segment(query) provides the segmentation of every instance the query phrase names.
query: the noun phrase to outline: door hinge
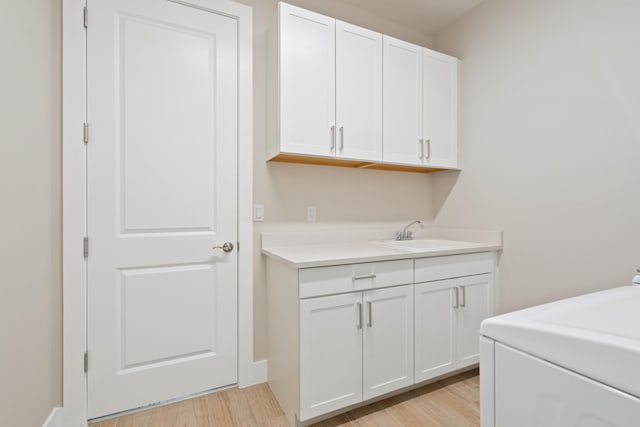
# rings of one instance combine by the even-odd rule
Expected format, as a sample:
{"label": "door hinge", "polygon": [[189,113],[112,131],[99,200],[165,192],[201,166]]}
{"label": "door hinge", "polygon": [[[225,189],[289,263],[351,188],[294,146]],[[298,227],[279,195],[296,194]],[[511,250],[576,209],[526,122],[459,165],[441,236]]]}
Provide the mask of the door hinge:
{"label": "door hinge", "polygon": [[85,122],[83,125],[83,140],[86,145],[89,141],[89,124]]}
{"label": "door hinge", "polygon": [[89,253],[89,244],[88,237],[84,237],[83,240],[83,254],[84,258],[87,258]]}
{"label": "door hinge", "polygon": [[83,361],[84,365],[84,372],[87,373],[88,373],[88,352],[84,352],[84,357]]}
{"label": "door hinge", "polygon": [[86,6],[85,6],[83,10],[83,24],[84,28],[88,28],[88,10]]}
{"label": "door hinge", "polygon": [[237,248],[238,253],[240,250],[240,244],[241,243],[237,242],[237,247],[236,245]]}

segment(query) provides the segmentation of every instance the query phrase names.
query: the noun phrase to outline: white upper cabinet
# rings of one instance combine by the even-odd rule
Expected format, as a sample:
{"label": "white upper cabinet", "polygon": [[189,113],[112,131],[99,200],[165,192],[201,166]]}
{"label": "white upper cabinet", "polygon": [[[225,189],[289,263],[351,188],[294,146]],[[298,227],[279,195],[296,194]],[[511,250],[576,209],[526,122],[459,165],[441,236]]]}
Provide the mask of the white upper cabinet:
{"label": "white upper cabinet", "polygon": [[275,88],[272,93],[274,114],[270,139],[269,158],[282,154],[316,156],[371,161],[380,161],[382,157],[382,38],[381,34],[283,3],[279,3],[276,24],[270,39],[270,59],[271,83]]}
{"label": "white upper cabinet", "polygon": [[457,167],[457,59],[410,43],[294,6],[280,2],[269,32],[267,115],[268,131],[267,156],[270,160],[403,170],[411,169],[429,171]]}
{"label": "white upper cabinet", "polygon": [[336,21],[336,110],[337,144],[336,157],[377,161],[382,161],[382,34],[378,33],[340,21]]}
{"label": "white upper cabinet", "polygon": [[437,168],[457,168],[457,59],[447,55],[387,36],[383,36],[384,49],[383,114],[384,119],[383,156],[384,162],[426,166]]}
{"label": "white upper cabinet", "polygon": [[457,167],[457,104],[458,60],[450,56],[424,48],[423,55],[423,128],[422,138],[426,147],[425,158],[426,164],[443,167]]}
{"label": "white upper cabinet", "polygon": [[383,76],[383,101],[384,133],[383,160],[387,162],[419,165],[423,165],[424,149],[422,142],[422,80],[422,47],[387,36],[383,36],[384,55]]}
{"label": "white upper cabinet", "polygon": [[279,25],[279,34],[275,34],[278,51],[276,67],[279,104],[276,108],[279,113],[279,123],[276,123],[280,146],[276,151],[291,153],[322,156],[332,156],[335,136],[332,129],[335,125],[335,20],[328,17],[280,2],[278,11]]}

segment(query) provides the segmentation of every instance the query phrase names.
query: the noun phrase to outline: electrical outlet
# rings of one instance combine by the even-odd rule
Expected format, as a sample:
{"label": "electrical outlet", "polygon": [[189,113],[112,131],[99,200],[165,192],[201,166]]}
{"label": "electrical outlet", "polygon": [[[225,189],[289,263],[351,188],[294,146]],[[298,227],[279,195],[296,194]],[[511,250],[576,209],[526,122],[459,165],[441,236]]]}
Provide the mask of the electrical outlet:
{"label": "electrical outlet", "polygon": [[310,222],[316,222],[317,218],[317,207],[314,205],[311,205],[307,206],[307,221]]}

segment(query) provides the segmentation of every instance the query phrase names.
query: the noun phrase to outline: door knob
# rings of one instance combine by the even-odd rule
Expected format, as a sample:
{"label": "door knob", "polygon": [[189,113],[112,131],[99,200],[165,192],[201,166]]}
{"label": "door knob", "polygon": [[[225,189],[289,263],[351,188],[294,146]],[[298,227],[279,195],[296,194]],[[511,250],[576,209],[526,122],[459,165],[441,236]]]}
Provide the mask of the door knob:
{"label": "door knob", "polygon": [[234,247],[234,245],[230,242],[226,242],[221,246],[215,246],[211,249],[222,249],[223,251],[228,253],[229,252],[233,251]]}

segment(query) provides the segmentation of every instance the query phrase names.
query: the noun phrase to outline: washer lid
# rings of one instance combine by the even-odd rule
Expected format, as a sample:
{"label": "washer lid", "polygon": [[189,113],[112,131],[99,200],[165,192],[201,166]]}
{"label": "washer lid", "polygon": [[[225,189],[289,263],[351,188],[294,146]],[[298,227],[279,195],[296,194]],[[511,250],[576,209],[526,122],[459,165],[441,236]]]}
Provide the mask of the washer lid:
{"label": "washer lid", "polygon": [[555,302],[486,319],[481,326],[481,334],[510,346],[524,351],[640,398],[640,286],[625,286]]}

